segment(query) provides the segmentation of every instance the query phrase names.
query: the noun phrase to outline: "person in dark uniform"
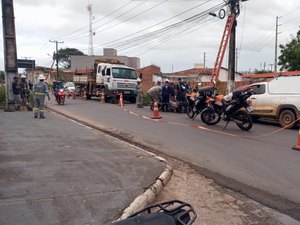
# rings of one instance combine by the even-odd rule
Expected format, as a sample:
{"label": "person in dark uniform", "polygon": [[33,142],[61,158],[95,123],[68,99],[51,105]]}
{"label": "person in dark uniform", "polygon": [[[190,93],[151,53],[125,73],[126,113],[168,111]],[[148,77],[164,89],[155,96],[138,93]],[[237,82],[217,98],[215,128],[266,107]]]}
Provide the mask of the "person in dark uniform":
{"label": "person in dark uniform", "polygon": [[171,87],[168,79],[166,79],[164,86],[162,88],[162,110],[166,112],[170,111],[169,110],[170,98],[172,96],[174,96],[174,89]]}

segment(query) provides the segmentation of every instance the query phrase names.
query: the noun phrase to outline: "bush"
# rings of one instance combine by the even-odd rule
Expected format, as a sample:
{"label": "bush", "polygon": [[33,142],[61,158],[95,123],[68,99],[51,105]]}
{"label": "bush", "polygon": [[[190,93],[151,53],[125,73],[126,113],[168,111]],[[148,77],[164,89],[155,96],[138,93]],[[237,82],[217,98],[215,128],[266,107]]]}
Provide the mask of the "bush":
{"label": "bush", "polygon": [[4,85],[0,85],[0,104],[3,103],[5,103],[6,99],[5,92],[5,86]]}

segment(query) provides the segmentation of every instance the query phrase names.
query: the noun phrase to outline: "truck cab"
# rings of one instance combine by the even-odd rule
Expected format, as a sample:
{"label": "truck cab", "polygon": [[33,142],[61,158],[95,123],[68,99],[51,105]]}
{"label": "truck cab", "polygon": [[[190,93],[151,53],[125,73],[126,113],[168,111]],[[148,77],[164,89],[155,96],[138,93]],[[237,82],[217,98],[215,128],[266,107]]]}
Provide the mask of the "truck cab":
{"label": "truck cab", "polygon": [[120,64],[98,63],[96,73],[96,84],[101,87],[101,91],[105,93],[106,98],[110,98],[112,101],[118,95],[122,93],[124,98],[128,100],[133,103],[136,101],[136,93],[135,89],[136,85],[136,81],[138,77],[135,69],[130,67],[125,66]]}

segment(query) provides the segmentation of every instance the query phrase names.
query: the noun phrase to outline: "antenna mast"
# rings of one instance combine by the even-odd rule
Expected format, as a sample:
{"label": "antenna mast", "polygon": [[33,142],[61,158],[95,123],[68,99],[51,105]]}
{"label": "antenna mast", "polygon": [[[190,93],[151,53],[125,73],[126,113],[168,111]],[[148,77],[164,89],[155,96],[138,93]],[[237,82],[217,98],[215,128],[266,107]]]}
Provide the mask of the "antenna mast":
{"label": "antenna mast", "polygon": [[92,3],[91,5],[88,1],[87,11],[88,9],[89,15],[89,42],[88,53],[91,57],[92,56],[94,55],[93,48],[93,36],[95,33],[93,32],[92,25],[93,16],[92,7]]}

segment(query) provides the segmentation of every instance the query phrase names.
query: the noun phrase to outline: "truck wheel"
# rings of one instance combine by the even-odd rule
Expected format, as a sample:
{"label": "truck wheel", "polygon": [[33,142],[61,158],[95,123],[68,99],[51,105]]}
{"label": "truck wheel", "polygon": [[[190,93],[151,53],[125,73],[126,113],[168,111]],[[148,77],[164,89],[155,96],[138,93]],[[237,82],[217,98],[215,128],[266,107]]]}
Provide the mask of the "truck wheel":
{"label": "truck wheel", "polygon": [[136,97],[130,97],[130,103],[136,103]]}
{"label": "truck wheel", "polygon": [[112,104],[116,104],[117,100],[115,95],[112,95],[111,98],[111,102]]}
{"label": "truck wheel", "polygon": [[281,127],[285,127],[285,128],[289,129],[294,127],[295,123],[291,123],[296,120],[294,119],[296,118],[294,113],[292,112],[294,111],[289,110],[285,110],[280,113],[279,120]]}

